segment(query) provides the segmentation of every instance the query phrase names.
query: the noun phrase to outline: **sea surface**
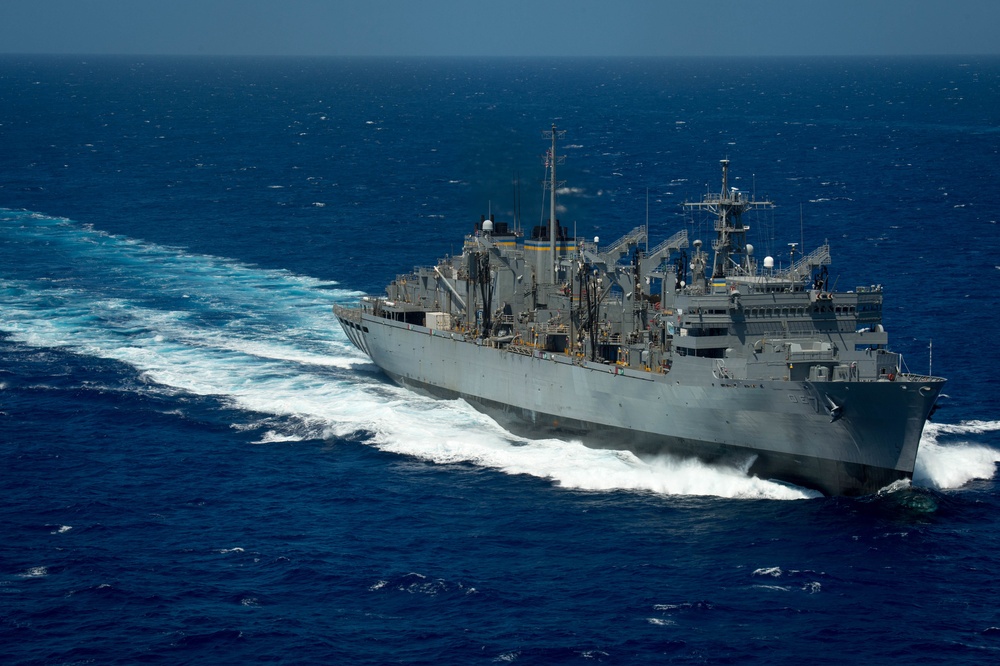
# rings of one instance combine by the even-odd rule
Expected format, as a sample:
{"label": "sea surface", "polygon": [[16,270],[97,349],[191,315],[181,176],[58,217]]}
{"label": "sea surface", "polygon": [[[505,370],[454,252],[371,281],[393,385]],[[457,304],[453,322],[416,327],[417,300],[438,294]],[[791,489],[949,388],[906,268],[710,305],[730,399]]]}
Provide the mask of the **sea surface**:
{"label": "sea surface", "polygon": [[[0,81],[0,664],[259,663],[429,664],[512,663],[997,663],[1000,659],[1000,401],[1000,239],[997,179],[1000,138],[1000,58],[519,60],[264,59],[1,56]],[[580,235],[610,241],[648,220],[654,244],[682,228],[711,241],[705,222],[686,218],[679,204],[719,187],[719,159],[729,158],[736,187],[776,201],[774,214],[752,222],[751,243],[782,262],[795,242],[809,250],[829,239],[837,288],[882,284],[886,293],[885,325],[910,370],[948,377],[947,395],[925,432],[913,482],[858,499],[833,498],[693,461],[589,450],[576,442],[517,438],[460,401],[433,401],[394,386],[346,340],[330,307],[379,290],[397,274],[457,251],[482,213],[531,226],[542,218],[542,129],[565,129],[560,217]]]}

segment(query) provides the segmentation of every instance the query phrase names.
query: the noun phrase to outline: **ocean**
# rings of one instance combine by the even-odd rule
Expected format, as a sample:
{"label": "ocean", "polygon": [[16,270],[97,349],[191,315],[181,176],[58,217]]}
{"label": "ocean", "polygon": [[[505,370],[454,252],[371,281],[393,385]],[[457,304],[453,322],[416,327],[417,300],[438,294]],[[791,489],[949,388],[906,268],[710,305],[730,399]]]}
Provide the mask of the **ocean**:
{"label": "ocean", "polygon": [[[995,663],[1000,657],[1000,390],[988,371],[1000,363],[1000,248],[995,177],[1000,141],[1000,58],[708,59],[368,59],[1,56],[0,72],[0,662],[9,664],[256,663],[438,664],[443,663]],[[394,386],[345,338],[330,307],[380,290],[398,274],[456,252],[481,215],[542,219],[543,129],[566,129],[560,216],[581,236],[612,240],[648,220],[652,243],[684,227],[710,241],[709,231],[688,221],[679,205],[719,186],[719,159],[729,158],[735,185],[778,204],[748,238],[774,256],[830,241],[838,286],[884,285],[884,324],[911,371],[947,376],[946,396],[925,431],[913,483],[858,499],[830,498],[724,467],[587,449],[575,441],[518,438],[459,401],[435,401]]]}

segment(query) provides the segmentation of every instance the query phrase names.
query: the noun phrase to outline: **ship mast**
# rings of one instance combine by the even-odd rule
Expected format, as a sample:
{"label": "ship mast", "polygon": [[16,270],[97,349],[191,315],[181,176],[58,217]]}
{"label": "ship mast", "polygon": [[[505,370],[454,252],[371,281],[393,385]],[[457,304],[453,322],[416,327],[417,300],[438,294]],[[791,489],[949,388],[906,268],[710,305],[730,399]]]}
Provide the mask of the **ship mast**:
{"label": "ship mast", "polygon": [[558,231],[558,225],[556,217],[556,194],[558,186],[563,183],[556,181],[556,163],[564,163],[565,157],[556,155],[556,139],[565,135],[565,130],[558,130],[554,123],[551,129],[544,132],[547,138],[551,138],[551,147],[547,152],[545,158],[546,165],[549,169],[549,179],[543,186],[550,191],[549,248],[550,263],[545,275],[541,276],[540,283],[545,284],[556,284],[556,272],[558,264],[556,255]]}
{"label": "ship mast", "polygon": [[748,269],[746,235],[749,228],[742,223],[741,217],[744,212],[753,209],[774,208],[771,201],[759,201],[748,198],[746,194],[728,186],[729,159],[720,160],[722,171],[722,193],[706,195],[703,201],[683,204],[686,208],[705,210],[716,216],[715,227],[717,237],[713,244],[715,254],[712,277],[722,277],[733,274],[741,269]]}

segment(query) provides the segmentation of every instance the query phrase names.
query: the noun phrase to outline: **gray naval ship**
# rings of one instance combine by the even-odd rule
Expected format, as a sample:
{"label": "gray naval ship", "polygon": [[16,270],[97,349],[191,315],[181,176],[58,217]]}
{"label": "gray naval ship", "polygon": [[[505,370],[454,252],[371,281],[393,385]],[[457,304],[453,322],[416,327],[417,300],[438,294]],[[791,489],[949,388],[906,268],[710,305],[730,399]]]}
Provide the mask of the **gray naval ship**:
{"label": "gray naval ship", "polygon": [[829,495],[868,495],[898,480],[911,478],[923,428],[946,380],[903,371],[901,355],[890,350],[882,323],[883,291],[877,284],[838,292],[829,277],[830,247],[825,244],[808,254],[792,252],[783,268],[769,255],[758,264],[743,217],[748,211],[774,207],[729,185],[729,160],[722,160],[721,191],[684,206],[715,221],[711,251],[683,230],[651,248],[643,225],[607,246],[571,236],[556,216],[556,142],[561,133],[554,125],[545,161],[549,220],[527,232],[484,215],[465,238],[462,253],[393,279],[384,296],[363,297],[357,306],[333,308],[348,338],[395,382],[433,396],[463,399],[519,435],[577,439],[592,447],[629,450],[642,457],[670,454],[737,466],[755,475],[815,489]]}

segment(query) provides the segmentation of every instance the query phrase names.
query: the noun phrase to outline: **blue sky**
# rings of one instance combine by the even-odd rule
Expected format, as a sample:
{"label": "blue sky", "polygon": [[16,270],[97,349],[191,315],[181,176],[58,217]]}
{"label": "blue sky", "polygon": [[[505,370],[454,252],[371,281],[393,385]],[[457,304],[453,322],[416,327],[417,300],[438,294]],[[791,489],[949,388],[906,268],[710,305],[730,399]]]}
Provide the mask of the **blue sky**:
{"label": "blue sky", "polygon": [[1000,54],[1000,0],[283,0],[0,0],[0,52],[5,53],[405,56],[749,56]]}

